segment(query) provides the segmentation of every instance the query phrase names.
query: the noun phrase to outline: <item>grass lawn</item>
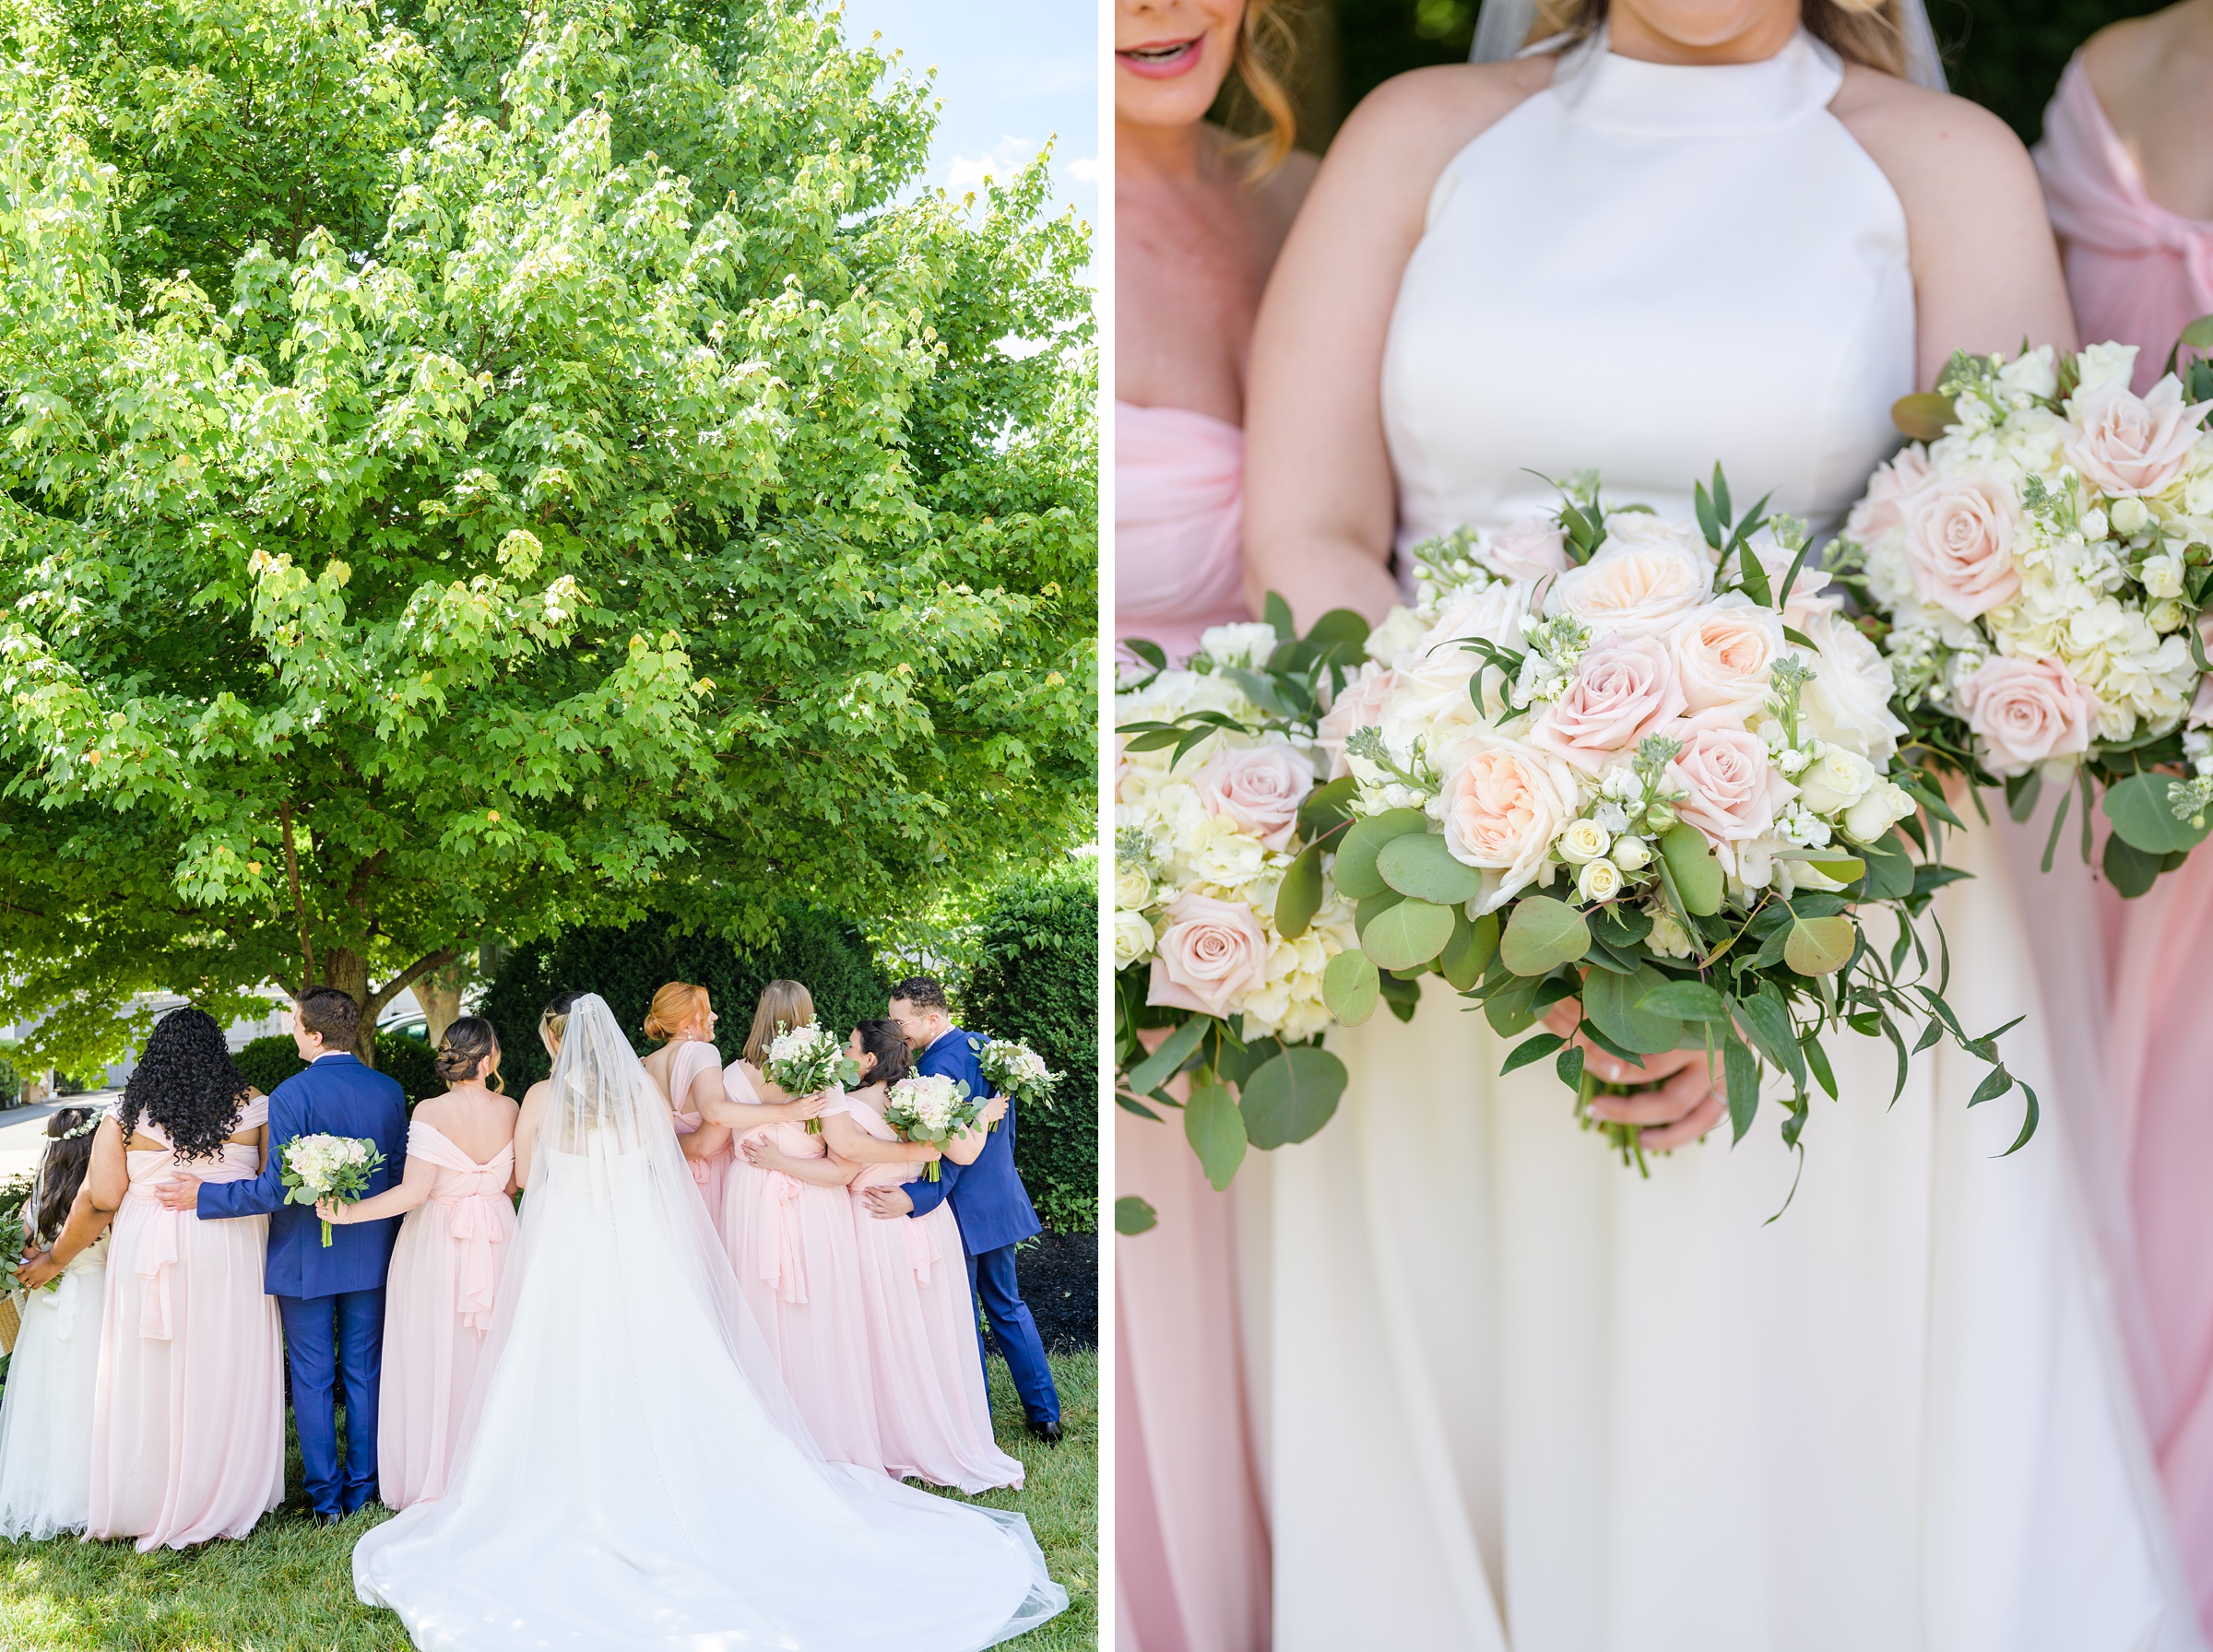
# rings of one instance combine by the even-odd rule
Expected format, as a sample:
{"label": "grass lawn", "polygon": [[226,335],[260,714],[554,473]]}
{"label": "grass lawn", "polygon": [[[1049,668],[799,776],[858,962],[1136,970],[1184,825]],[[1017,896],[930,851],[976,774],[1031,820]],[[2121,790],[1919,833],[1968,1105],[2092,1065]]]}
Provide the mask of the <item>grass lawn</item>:
{"label": "grass lawn", "polygon": [[[405,1652],[409,1643],[394,1613],[359,1605],[350,1589],[350,1552],[357,1538],[386,1514],[377,1505],[330,1529],[310,1524],[302,1503],[289,1500],[242,1542],[216,1541],[193,1551],[138,1555],[129,1542],[85,1543],[70,1539],[0,1545],[0,1652]],[[1050,1447],[1028,1435],[1003,1361],[991,1362],[992,1403],[998,1440],[1026,1465],[1028,1484],[1022,1493],[992,1492],[974,1501],[1026,1514],[1055,1578],[1070,1590],[1069,1611],[1007,1646],[1027,1652],[1094,1652],[1097,1642],[1097,1355],[1088,1351],[1049,1356],[1064,1410],[1065,1442]],[[295,1449],[287,1483],[296,1500],[302,1477]]]}

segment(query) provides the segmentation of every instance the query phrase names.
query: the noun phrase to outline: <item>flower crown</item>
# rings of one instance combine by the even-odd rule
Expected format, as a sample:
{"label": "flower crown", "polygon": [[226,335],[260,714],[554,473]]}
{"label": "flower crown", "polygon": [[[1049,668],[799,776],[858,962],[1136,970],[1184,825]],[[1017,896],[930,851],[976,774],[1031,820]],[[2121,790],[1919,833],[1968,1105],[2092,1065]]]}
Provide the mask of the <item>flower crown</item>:
{"label": "flower crown", "polygon": [[78,1139],[95,1132],[106,1115],[96,1111],[81,1124],[49,1139],[62,1141]]}

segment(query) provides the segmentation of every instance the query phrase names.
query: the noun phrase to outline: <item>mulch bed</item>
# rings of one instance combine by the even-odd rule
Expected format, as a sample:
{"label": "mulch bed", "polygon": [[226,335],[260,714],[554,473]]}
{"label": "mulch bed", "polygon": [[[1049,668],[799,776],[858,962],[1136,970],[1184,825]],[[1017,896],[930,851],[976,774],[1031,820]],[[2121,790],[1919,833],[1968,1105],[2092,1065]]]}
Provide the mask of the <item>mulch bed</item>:
{"label": "mulch bed", "polygon": [[1020,1246],[1016,1261],[1019,1284],[1025,1303],[1031,1309],[1045,1348],[1050,1352],[1096,1348],[1098,1339],[1097,1237],[1096,1233],[1046,1233]]}

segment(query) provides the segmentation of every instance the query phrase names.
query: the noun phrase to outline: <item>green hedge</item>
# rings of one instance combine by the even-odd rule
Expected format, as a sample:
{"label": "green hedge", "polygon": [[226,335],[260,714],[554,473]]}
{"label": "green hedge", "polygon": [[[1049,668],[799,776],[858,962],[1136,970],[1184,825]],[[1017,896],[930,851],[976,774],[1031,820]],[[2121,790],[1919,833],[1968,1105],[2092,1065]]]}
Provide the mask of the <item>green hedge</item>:
{"label": "green hedge", "polygon": [[960,1009],[963,1025],[1030,1044],[1061,1077],[1048,1110],[1024,1112],[1016,1139],[1017,1165],[1042,1219],[1057,1231],[1091,1231],[1098,1224],[1098,908],[1095,878],[1088,866],[1081,863],[1046,874],[1015,878],[996,892],[982,917],[976,957],[966,977]]}
{"label": "green hedge", "polygon": [[735,1059],[750,1029],[760,989],[771,979],[796,979],[810,986],[821,1022],[840,1031],[886,1011],[888,985],[866,939],[852,924],[834,914],[797,904],[785,912],[780,940],[753,954],[740,953],[728,941],[704,934],[681,935],[672,920],[657,917],[625,929],[579,928],[550,942],[520,946],[503,962],[477,1011],[493,1022],[501,1040],[507,1089],[516,1094],[550,1070],[536,1029],[545,1003],[562,990],[593,991],[604,997],[640,1054],[653,1047],[640,1030],[654,992],[670,980],[683,980],[706,987],[720,1021],[716,1040],[726,1059]]}
{"label": "green hedge", "polygon": [[[443,1093],[446,1087],[436,1076],[433,1053],[420,1040],[387,1035],[377,1042],[377,1068],[400,1081],[410,1107],[429,1096]],[[278,1034],[254,1039],[233,1056],[234,1066],[263,1093],[272,1092],[278,1084],[306,1068],[290,1034]]]}

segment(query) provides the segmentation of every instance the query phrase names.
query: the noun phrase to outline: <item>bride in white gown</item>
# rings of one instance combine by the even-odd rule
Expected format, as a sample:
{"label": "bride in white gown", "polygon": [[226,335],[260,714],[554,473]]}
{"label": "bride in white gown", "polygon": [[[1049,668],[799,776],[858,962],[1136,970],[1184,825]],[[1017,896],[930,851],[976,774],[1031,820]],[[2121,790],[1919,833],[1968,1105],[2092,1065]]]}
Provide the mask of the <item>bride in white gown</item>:
{"label": "bride in white gown", "polygon": [[[1331,1127],[1241,1173],[1246,1323],[1273,1547],[1277,1652],[1391,1646],[1459,1652],[2175,1652],[2199,1645],[2133,1410],[2070,1158],[2068,1110],[2021,932],[2020,902],[2088,898],[2063,875],[2023,885],[1983,830],[1955,839],[1951,857],[1977,874],[1939,900],[1953,954],[1950,1001],[1975,1032],[2031,1012],[2003,1049],[2046,1103],[2041,1132],[2011,1159],[2018,1101],[1967,1111],[1981,1067],[1941,1050],[1919,1057],[1895,1107],[1888,1044],[1834,1039],[1842,1101],[1816,1098],[1796,1202],[1770,1226],[1794,1174],[1770,1109],[1734,1151],[1694,1068],[1663,1103],[1684,1145],[1642,1181],[1580,1129],[1546,1066],[1497,1079],[1506,1045],[1431,975],[1411,1027],[1383,1016],[1331,1040],[1353,1080]],[[1899,7],[1758,0],[1561,0],[1552,15],[1585,37],[1521,61],[1425,70],[1379,90],[1342,130],[1279,265],[1254,339],[1246,478],[1252,585],[1284,592],[1303,623],[1339,605],[1377,616],[1397,597],[1392,552],[1462,524],[1495,530],[1554,503],[1544,476],[1599,467],[1610,499],[1690,516],[1688,488],[1722,460],[1735,492],[1831,527],[1894,442],[1891,401],[1931,382],[1950,353],[2073,336],[2061,275],[2026,154],[1990,115],[1832,51],[1809,28],[1896,70]]]}
{"label": "bride in white gown", "polygon": [[601,998],[586,994],[569,1009],[535,1141],[521,1140],[527,1198],[449,1492],[368,1532],[353,1553],[360,1597],[397,1611],[420,1647],[492,1652],[720,1652],[772,1647],[795,1652],[969,1652],[1032,1629],[1066,1606],[1022,1516],[948,1501],[857,1467],[824,1463],[809,1440],[692,1187],[669,1112]]}

